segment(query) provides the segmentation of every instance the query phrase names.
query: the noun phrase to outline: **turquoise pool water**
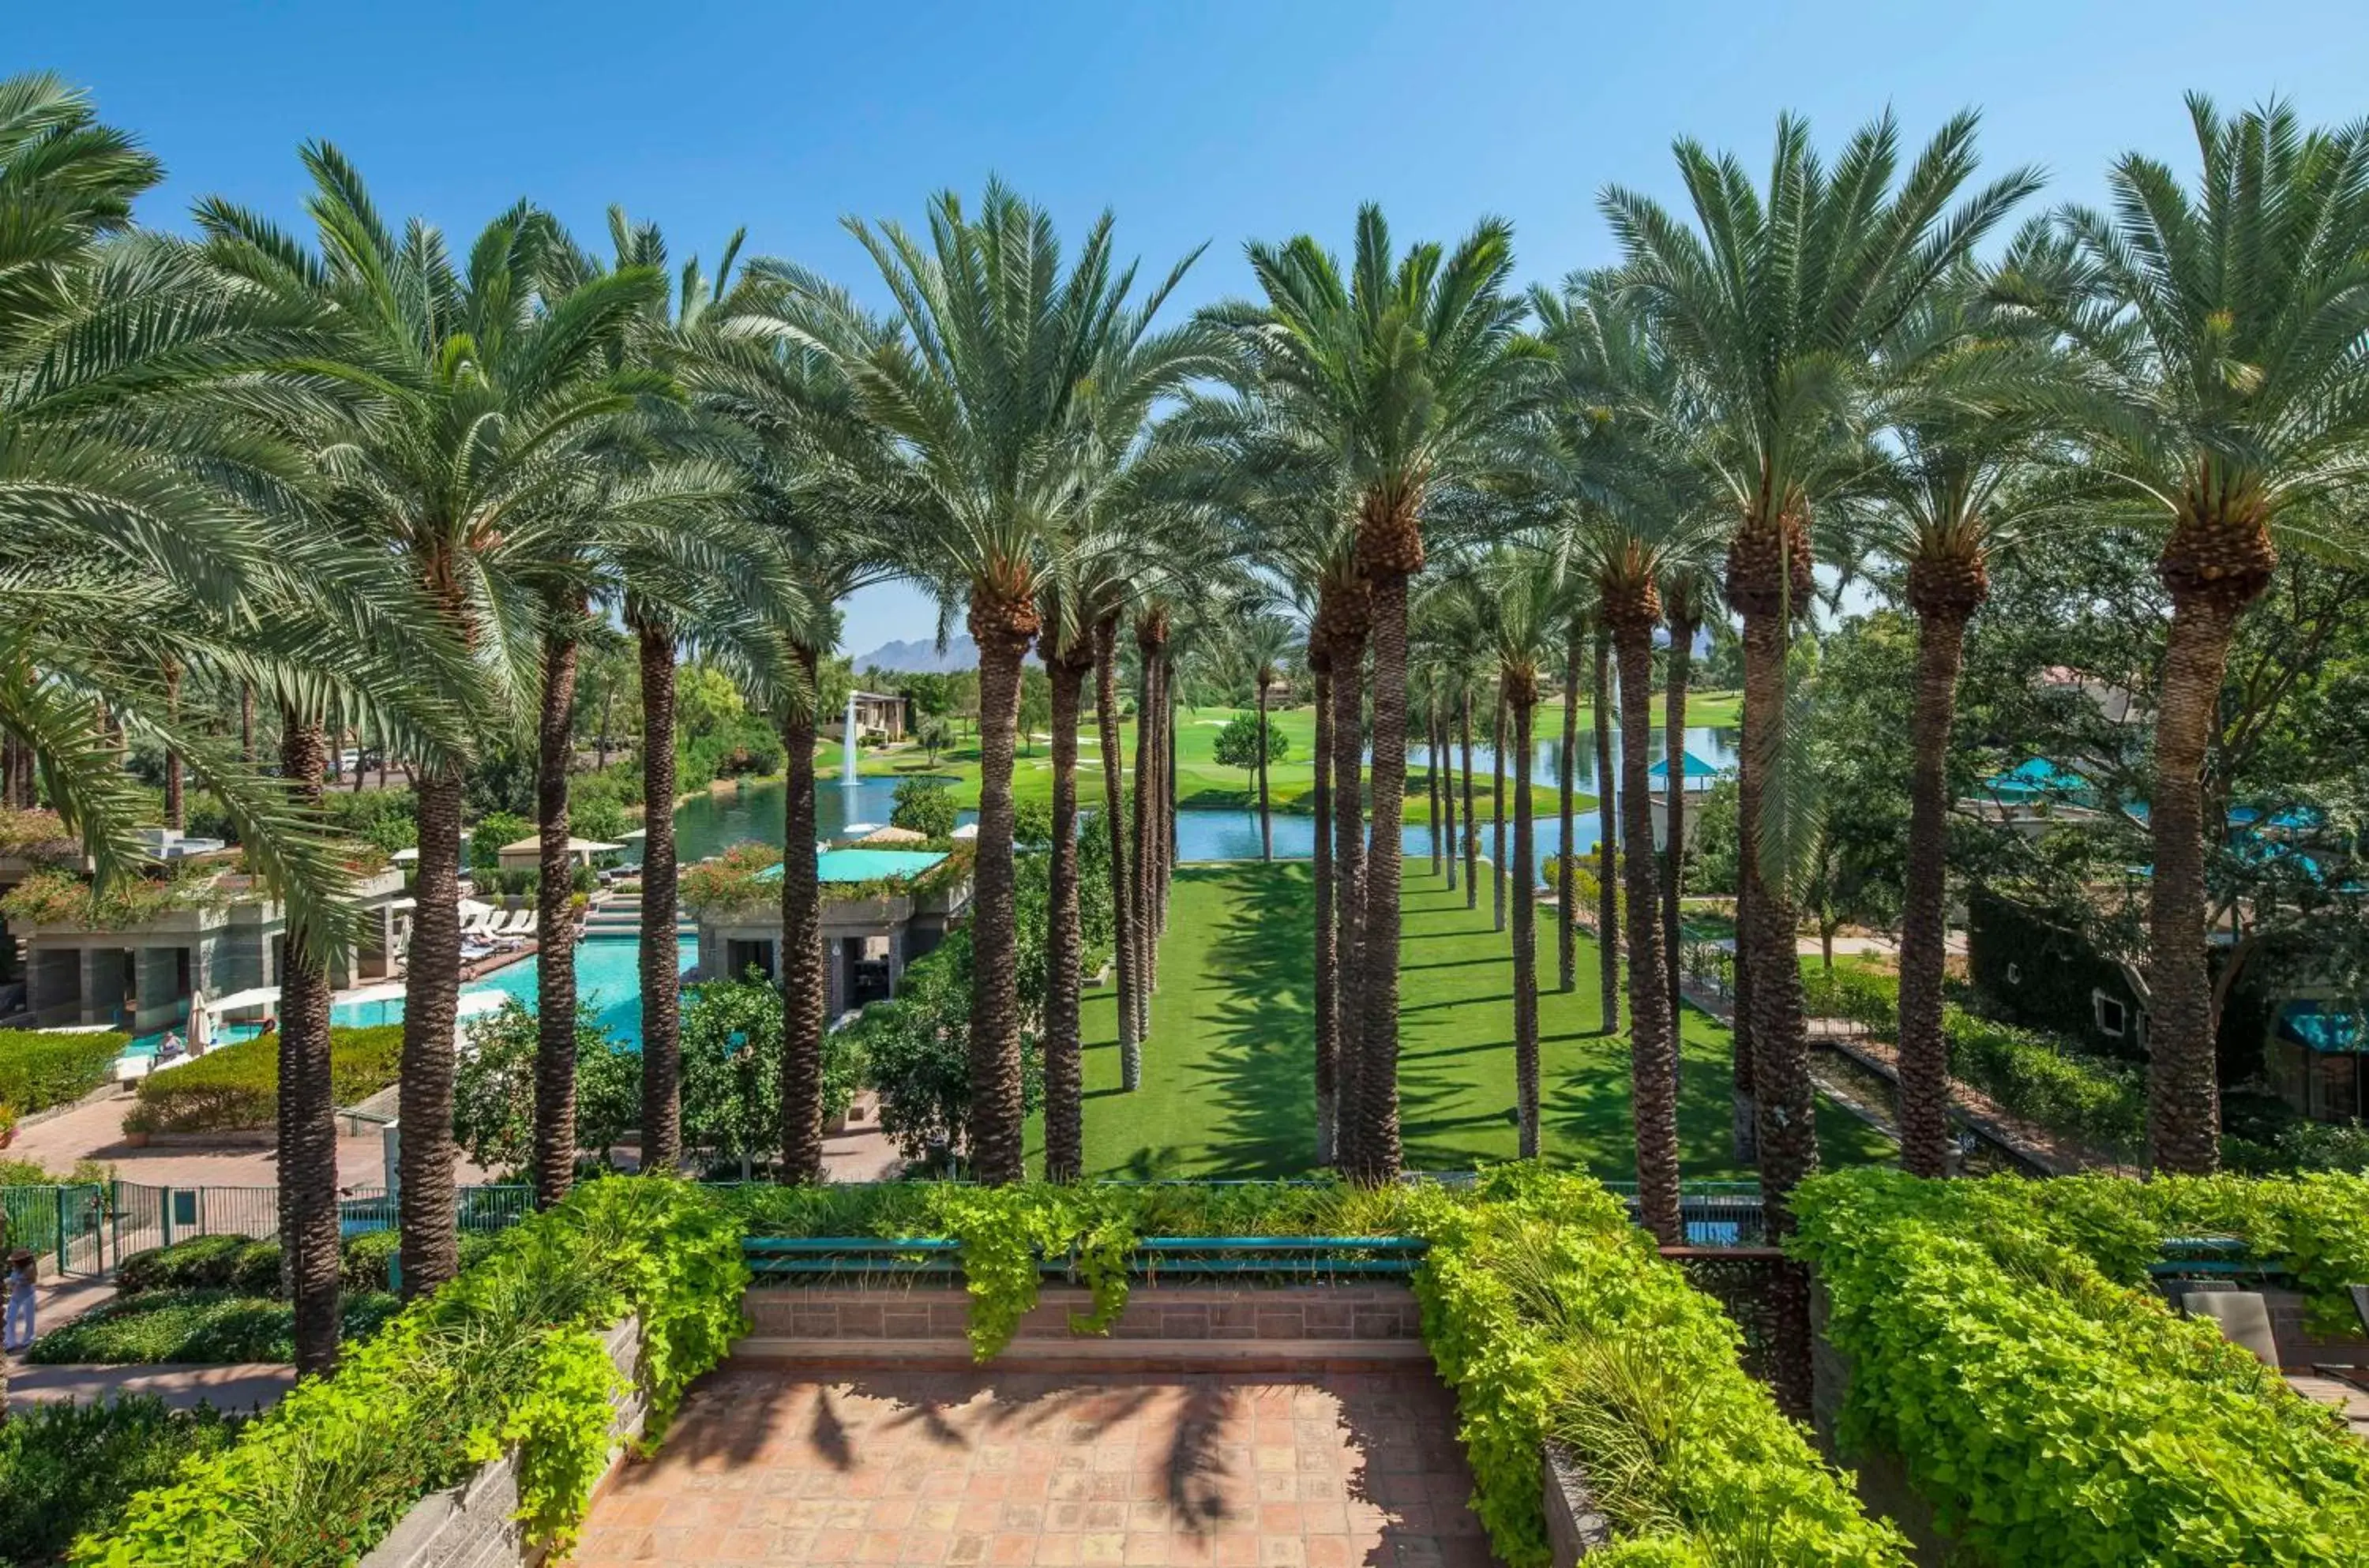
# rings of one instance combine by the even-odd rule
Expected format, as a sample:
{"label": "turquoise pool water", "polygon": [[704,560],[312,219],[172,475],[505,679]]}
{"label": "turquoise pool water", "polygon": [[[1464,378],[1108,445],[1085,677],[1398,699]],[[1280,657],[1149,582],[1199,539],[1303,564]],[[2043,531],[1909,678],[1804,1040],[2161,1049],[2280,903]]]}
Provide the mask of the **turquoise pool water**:
{"label": "turquoise pool water", "polygon": [[[638,1047],[641,1036],[641,1008],[637,936],[589,937],[577,944],[576,954],[579,1015],[629,1045]],[[463,988],[464,994],[493,993],[519,1000],[532,1012],[535,1009],[540,957],[531,957],[490,974]],[[683,937],[678,941],[677,972],[697,961],[697,941]],[[391,1007],[397,1021],[403,1013],[400,998],[370,1006]]]}

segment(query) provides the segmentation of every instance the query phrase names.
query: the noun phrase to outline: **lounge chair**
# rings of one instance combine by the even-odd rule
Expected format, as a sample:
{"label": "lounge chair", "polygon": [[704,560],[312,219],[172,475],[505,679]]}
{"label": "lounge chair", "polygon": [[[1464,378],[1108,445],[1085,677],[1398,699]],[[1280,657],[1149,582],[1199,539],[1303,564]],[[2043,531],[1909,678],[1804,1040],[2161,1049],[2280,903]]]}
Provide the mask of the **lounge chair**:
{"label": "lounge chair", "polygon": [[523,937],[532,934],[538,918],[533,910],[522,910],[513,912],[498,934],[510,937]]}

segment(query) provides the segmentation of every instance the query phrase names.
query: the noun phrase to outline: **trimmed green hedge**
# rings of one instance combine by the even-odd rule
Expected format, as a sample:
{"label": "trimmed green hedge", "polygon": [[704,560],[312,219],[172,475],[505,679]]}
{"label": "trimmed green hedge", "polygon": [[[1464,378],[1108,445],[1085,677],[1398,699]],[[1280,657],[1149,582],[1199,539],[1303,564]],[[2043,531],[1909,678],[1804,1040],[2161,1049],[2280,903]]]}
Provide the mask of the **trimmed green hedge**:
{"label": "trimmed green hedge", "polygon": [[24,1115],[73,1102],[110,1081],[114,1062],[130,1043],[130,1036],[120,1033],[63,1033],[52,1031],[0,1030],[0,1104]]}
{"label": "trimmed green hedge", "polygon": [[[2100,1058],[2056,1036],[1982,1017],[1953,1003],[1942,1011],[1951,1075],[1986,1094],[2009,1113],[2123,1159],[2136,1161],[2145,1146],[2146,1091],[2143,1070]],[[1806,959],[1803,964],[1804,1006],[1810,1015],[1848,1020],[1887,1040],[1896,1038],[1898,1027],[1898,976],[1887,970],[1843,963],[1830,969]]]}
{"label": "trimmed green hedge", "polygon": [[690,1380],[715,1365],[745,1325],[739,1308],[748,1278],[738,1230],[714,1196],[671,1177],[607,1177],[581,1185],[566,1202],[515,1227],[484,1262],[397,1315],[370,1341],[352,1348],[333,1378],[302,1383],[226,1449],[183,1465],[172,1484],[133,1496],[118,1524],[75,1543],[74,1562],[120,1568],[169,1562],[190,1568],[325,1568],[365,1554],[420,1496],[458,1481],[480,1462],[508,1449],[518,1456],[521,1514],[530,1539],[565,1550],[606,1460],[615,1375],[602,1342],[610,1326],[636,1313],[644,1334],[640,1375],[650,1400],[650,1439],[654,1441]]}
{"label": "trimmed green hedge", "polygon": [[[182,1289],[221,1290],[249,1297],[277,1297],[281,1289],[281,1243],[275,1238],[255,1239],[235,1234],[211,1234],[140,1253],[123,1260],[117,1272],[118,1288],[126,1295],[147,1291]],[[362,1232],[345,1241],[341,1248],[341,1287],[347,1293],[383,1292],[390,1288],[391,1265],[398,1250],[398,1233],[391,1229]],[[466,1270],[483,1258],[499,1242],[498,1233],[464,1230],[458,1236],[460,1265]]]}
{"label": "trimmed green hedge", "polygon": [[[284,1300],[223,1288],[165,1288],[116,1297],[41,1336],[25,1356],[30,1364],[77,1365],[292,1363],[295,1359],[293,1307]],[[343,1297],[340,1338],[351,1342],[375,1333],[397,1309],[397,1298],[382,1290]]]}
{"label": "trimmed green hedge", "polygon": [[1815,1265],[1830,1302],[1826,1336],[1854,1365],[1843,1440],[1895,1451],[1945,1528],[1988,1561],[2101,1568],[2133,1565],[2369,1563],[2369,1449],[2210,1324],[2177,1317],[2146,1284],[2146,1266],[2168,1235],[2229,1230],[2292,1267],[2324,1311],[2344,1281],[2369,1276],[2369,1179],[2330,1175],[2272,1181],[2165,1178],[2144,1184],[2102,1177],[1929,1183],[1871,1167],[1816,1177],[1796,1191],[1797,1253]]}
{"label": "trimmed green hedge", "polygon": [[[278,1115],[278,1038],[269,1033],[209,1052],[206,1056],[140,1080],[136,1104],[123,1122],[127,1131],[180,1133],[250,1129],[275,1126]],[[349,1104],[394,1082],[399,1074],[403,1025],[331,1029],[332,1090],[338,1105]]]}

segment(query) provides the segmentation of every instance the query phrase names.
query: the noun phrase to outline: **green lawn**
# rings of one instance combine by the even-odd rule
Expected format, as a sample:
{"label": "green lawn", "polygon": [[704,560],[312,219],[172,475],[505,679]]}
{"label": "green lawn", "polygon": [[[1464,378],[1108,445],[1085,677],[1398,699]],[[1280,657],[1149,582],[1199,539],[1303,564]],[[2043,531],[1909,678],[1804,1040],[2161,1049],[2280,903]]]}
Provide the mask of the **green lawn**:
{"label": "green lawn", "polygon": [[[1305,864],[1197,865],[1178,870],[1140,1091],[1121,1093],[1113,990],[1089,990],[1084,1007],[1087,1172],[1127,1176],[1279,1177],[1308,1173],[1313,1163],[1311,882]],[[1403,899],[1401,1086],[1406,1162],[1412,1169],[1451,1170],[1514,1157],[1511,971],[1506,939],[1493,933],[1487,886],[1474,912],[1420,861],[1410,863]],[[1539,922],[1546,1152],[1612,1180],[1632,1176],[1626,1038],[1599,1034],[1594,947],[1583,941],[1575,991],[1556,992],[1552,922]],[[1749,1176],[1729,1158],[1728,1032],[1690,1010],[1686,1020],[1680,1119],[1682,1171],[1689,1179]],[[1890,1144],[1845,1113],[1820,1103],[1820,1141],[1829,1162],[1864,1162],[1891,1157]],[[1041,1157],[1041,1126],[1031,1121],[1031,1160]]]}
{"label": "green lawn", "polygon": [[[1178,732],[1178,794],[1181,806],[1236,807],[1255,805],[1255,791],[1242,770],[1219,766],[1213,756],[1216,738],[1225,722],[1242,710],[1205,707],[1180,711]],[[1270,725],[1288,738],[1288,759],[1271,768],[1271,796],[1276,810],[1310,809],[1304,799],[1313,789],[1314,710],[1304,706],[1270,712]],[[976,742],[967,739],[932,761],[913,747],[864,753],[860,767],[866,774],[935,773],[952,776],[959,805],[976,806],[980,768]],[[1051,767],[1047,747],[1041,739],[1015,759],[1015,796],[1021,800],[1050,800]],[[1733,693],[1693,693],[1688,700],[1688,723],[1693,726],[1734,726],[1740,700]],[[1097,732],[1091,721],[1082,728],[1080,794],[1082,805],[1097,804],[1102,794]],[[1410,770],[1403,819],[1411,824],[1427,821],[1426,773],[1416,767]],[[1533,781],[1536,809],[1549,814],[1557,808],[1554,779]],[[1537,713],[1540,737],[1560,737],[1561,707],[1547,704]],[[1482,771],[1475,777],[1476,801],[1483,821],[1489,820],[1489,775]],[[1119,727],[1127,762],[1133,765],[1134,725],[1130,718]],[[834,772],[841,753],[837,742],[826,741],[817,752]],[[1592,711],[1583,704],[1579,718],[1584,747],[1592,732]],[[1578,795],[1577,809],[1593,807],[1592,796]],[[1475,734],[1476,746],[1484,742],[1486,734]]]}

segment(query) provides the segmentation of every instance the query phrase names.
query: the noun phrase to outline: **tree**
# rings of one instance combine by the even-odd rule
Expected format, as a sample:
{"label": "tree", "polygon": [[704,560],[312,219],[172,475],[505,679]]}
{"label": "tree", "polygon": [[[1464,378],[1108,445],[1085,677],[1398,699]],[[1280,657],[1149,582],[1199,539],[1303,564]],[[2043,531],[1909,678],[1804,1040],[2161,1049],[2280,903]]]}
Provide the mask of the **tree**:
{"label": "tree", "polygon": [[[470,1049],[461,1055],[455,1075],[452,1136],[473,1162],[490,1171],[512,1174],[530,1165],[536,1157],[536,1067],[541,1052],[540,1028],[536,1016],[514,997],[496,1012],[473,1018],[466,1026]],[[577,1069],[577,1113],[580,1144],[602,1167],[610,1163],[610,1151],[638,1118],[638,1065],[634,1054],[589,1021],[579,1021],[574,1058]]]}
{"label": "tree", "polygon": [[935,840],[949,838],[957,825],[958,814],[952,791],[943,780],[915,777],[900,780],[895,789],[890,825]]}
{"label": "tree", "polygon": [[1236,715],[1219,729],[1213,742],[1214,759],[1219,765],[1242,770],[1255,777],[1265,764],[1274,761],[1289,761],[1289,743],[1288,734],[1263,727],[1258,715]]}
{"label": "tree", "polygon": [[1274,859],[1270,782],[1272,762],[1288,755],[1288,738],[1268,723],[1268,692],[1271,686],[1283,678],[1283,666],[1299,638],[1299,627],[1280,614],[1253,612],[1231,623],[1227,632],[1227,650],[1253,688],[1255,711],[1247,761],[1235,760],[1245,754],[1238,750],[1231,758],[1222,750],[1238,719],[1219,732],[1220,764],[1256,772],[1263,860]]}
{"label": "tree", "polygon": [[2167,166],[2133,152],[2110,167],[2111,212],[2068,208],[2013,258],[2000,292],[2062,335],[2076,357],[2074,380],[2055,404],[2081,429],[2089,470],[2109,480],[2114,499],[2167,528],[2157,567],[2171,601],[2171,628],[2157,695],[2146,1008],[2150,1025],[2149,1142],[2157,1168],[2192,1174],[2216,1168],[2219,1114],[2207,950],[2205,845],[2222,828],[2205,819],[2203,781],[2228,653],[2241,615],[2273,578],[2281,527],[2357,486],[2361,443],[2369,437],[2369,399],[2359,395],[2363,341],[2369,341],[2369,126],[2305,132],[2289,107],[2276,102],[2226,120],[2201,95],[2188,101],[2203,167],[2192,194]]}
{"label": "tree", "polygon": [[935,767],[942,753],[950,747],[953,739],[950,722],[942,715],[930,715],[922,717],[917,725],[915,738],[924,750],[929,765]]}
{"label": "tree", "polygon": [[1041,626],[1036,599],[1049,544],[1069,523],[1096,373],[1123,357],[1135,364],[1144,408],[1216,366],[1198,330],[1153,335],[1150,324],[1190,258],[1138,303],[1132,268],[1115,269],[1109,217],[1098,222],[1066,273],[1049,217],[1000,184],[990,182],[974,219],[951,191],[932,201],[927,246],[896,224],[850,223],[902,311],[904,331],[882,339],[843,298],[808,288],[805,341],[833,359],[860,408],[896,441],[905,466],[875,485],[880,516],[898,519],[909,569],[967,596],[967,628],[980,654],[981,804],[973,925],[970,1129],[978,1177],[994,1183],[1022,1176],[1022,1073],[1014,963],[1012,780],[1023,658]]}
{"label": "tree", "polygon": [[[1787,1194],[1817,1160],[1791,902],[1780,881],[1763,873],[1763,812],[1781,816],[1787,803],[1763,795],[1781,748],[1790,631],[1811,598],[1810,512],[1855,470],[1874,349],[2039,182],[2030,172],[2012,173],[1952,206],[1974,174],[1974,115],[1953,118],[1902,175],[1897,126],[1888,115],[1857,132],[1831,169],[1813,151],[1806,124],[1790,116],[1780,120],[1765,197],[1737,159],[1682,139],[1674,150],[1699,227],[1689,227],[1642,193],[1609,187],[1601,201],[1626,254],[1622,286],[1640,305],[1686,391],[1686,423],[1667,427],[1667,440],[1698,471],[1734,526],[1725,567],[1725,597],[1743,620],[1745,700],[1742,772],[1739,970],[1749,970],[1749,1080],[1757,1096],[1757,1148],[1775,1233],[1790,1229]],[[1805,1302],[1788,1299],[1788,1315],[1807,1311]]]}
{"label": "tree", "polygon": [[[522,202],[490,223],[458,265],[433,226],[415,222],[399,237],[383,223],[356,171],[334,147],[316,143],[303,149],[320,252],[312,255],[266,220],[217,200],[200,204],[212,263],[271,296],[322,312],[340,334],[336,351],[306,361],[312,374],[351,389],[358,400],[351,418],[303,425],[324,475],[327,508],[353,535],[396,555],[440,614],[446,635],[470,653],[474,706],[491,730],[526,705],[503,676],[529,662],[508,639],[532,619],[516,612],[536,566],[566,552],[582,521],[601,445],[621,416],[665,390],[662,379],[610,365],[609,349],[664,282],[647,269],[628,269],[551,293],[557,229]],[[460,953],[456,887],[464,773],[457,761],[432,758],[418,778],[418,905],[406,982],[400,1185],[401,1274],[406,1296],[435,1288],[457,1270],[452,1109]]]}
{"label": "tree", "polygon": [[[779,1149],[784,1013],[776,987],[754,971],[744,977],[709,980],[692,992],[682,1012],[682,1128],[686,1148],[704,1153],[713,1171],[745,1175],[752,1162]],[[847,1030],[826,1035],[817,1115],[827,1124],[843,1116],[852,1102],[862,1063]]]}
{"label": "tree", "polygon": [[[1384,1181],[1399,1170],[1396,1087],[1401,831],[1405,774],[1408,582],[1424,567],[1425,504],[1436,489],[1478,480],[1503,462],[1513,429],[1532,400],[1531,354],[1518,332],[1525,305],[1505,289],[1513,268],[1510,228],[1498,221],[1481,223],[1452,253],[1425,243],[1396,257],[1379,208],[1361,209],[1350,275],[1310,236],[1248,248],[1264,296],[1262,304],[1222,307],[1216,315],[1241,333],[1270,397],[1290,419],[1322,438],[1339,458],[1355,498],[1356,567],[1370,594],[1373,665],[1372,825],[1355,941],[1357,1081],[1350,1148],[1360,1180]],[[1333,641],[1334,674],[1356,659]]]}

